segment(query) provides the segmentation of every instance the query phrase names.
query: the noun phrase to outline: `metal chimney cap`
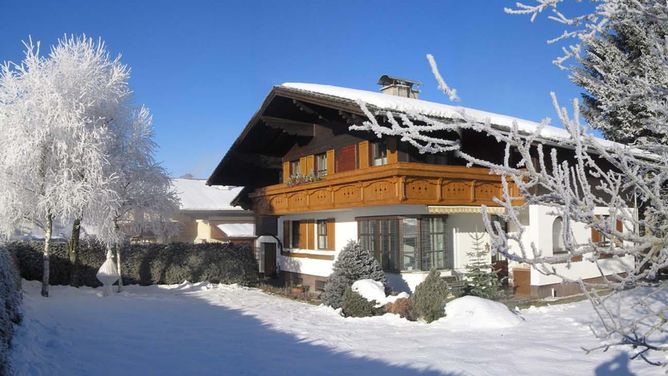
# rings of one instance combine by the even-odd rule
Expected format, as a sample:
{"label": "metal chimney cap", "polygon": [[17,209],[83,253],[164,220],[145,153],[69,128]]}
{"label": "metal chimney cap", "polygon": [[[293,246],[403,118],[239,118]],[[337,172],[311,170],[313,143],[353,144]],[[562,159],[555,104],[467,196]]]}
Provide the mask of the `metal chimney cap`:
{"label": "metal chimney cap", "polygon": [[382,75],[378,80],[377,84],[382,86],[397,85],[402,85],[412,87],[413,85],[420,86],[421,84],[420,82],[412,80],[402,78],[388,75]]}

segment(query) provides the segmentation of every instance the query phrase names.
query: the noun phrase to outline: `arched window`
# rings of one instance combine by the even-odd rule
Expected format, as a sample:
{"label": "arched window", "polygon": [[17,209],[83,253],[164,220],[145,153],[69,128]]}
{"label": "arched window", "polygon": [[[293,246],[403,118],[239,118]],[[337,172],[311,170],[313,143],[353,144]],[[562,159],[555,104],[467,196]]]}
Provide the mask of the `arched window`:
{"label": "arched window", "polygon": [[565,251],[563,235],[564,230],[564,226],[562,217],[558,217],[553,221],[552,232],[552,236],[553,254],[564,253]]}

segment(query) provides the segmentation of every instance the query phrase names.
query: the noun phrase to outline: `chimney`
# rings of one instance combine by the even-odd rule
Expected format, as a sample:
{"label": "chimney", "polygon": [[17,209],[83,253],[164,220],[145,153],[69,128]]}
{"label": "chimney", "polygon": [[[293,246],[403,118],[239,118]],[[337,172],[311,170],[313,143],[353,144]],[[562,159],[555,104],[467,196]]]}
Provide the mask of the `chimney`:
{"label": "chimney", "polygon": [[416,89],[422,84],[418,82],[388,75],[382,75],[379,79],[377,84],[381,86],[380,91],[385,94],[417,99],[420,91]]}

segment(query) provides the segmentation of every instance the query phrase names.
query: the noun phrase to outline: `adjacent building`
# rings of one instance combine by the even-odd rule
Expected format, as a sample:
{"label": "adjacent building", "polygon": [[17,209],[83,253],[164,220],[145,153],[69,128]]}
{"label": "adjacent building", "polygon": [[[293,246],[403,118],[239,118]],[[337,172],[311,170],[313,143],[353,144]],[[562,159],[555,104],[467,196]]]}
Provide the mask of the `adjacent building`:
{"label": "adjacent building", "polygon": [[226,186],[207,186],[205,180],[179,178],[173,180],[174,188],[181,202],[179,211],[173,219],[180,223],[180,232],[170,241],[175,241],[191,243],[225,242],[246,243],[254,247],[255,235],[255,219],[253,213],[232,204],[233,199],[241,192],[242,187]]}

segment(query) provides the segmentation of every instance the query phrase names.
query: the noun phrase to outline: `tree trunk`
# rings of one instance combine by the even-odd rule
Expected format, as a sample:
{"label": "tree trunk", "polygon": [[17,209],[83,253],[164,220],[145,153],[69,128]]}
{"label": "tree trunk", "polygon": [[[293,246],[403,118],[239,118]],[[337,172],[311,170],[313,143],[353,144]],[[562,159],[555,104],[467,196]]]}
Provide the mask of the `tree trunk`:
{"label": "tree trunk", "polygon": [[[118,282],[118,290],[119,294],[122,291],[123,287],[122,271],[121,262],[121,247],[118,242],[115,245],[116,251],[116,255],[117,269],[119,277]],[[114,220],[114,228],[117,234],[119,233],[120,227],[117,220]]]}
{"label": "tree trunk", "polygon": [[70,240],[68,244],[68,252],[69,260],[72,266],[71,275],[70,285],[75,287],[79,287],[79,258],[80,238],[81,222],[81,218],[78,218],[73,222],[71,236]]}
{"label": "tree trunk", "polygon": [[117,269],[119,277],[118,282],[118,292],[121,292],[123,288],[122,270],[121,267],[121,248],[118,244],[114,247],[116,247],[116,255]]}
{"label": "tree trunk", "polygon": [[52,232],[53,219],[51,214],[47,214],[44,239],[43,264],[43,275],[41,293],[42,297],[48,297],[49,293],[49,280],[50,272],[49,251],[50,243]]}

